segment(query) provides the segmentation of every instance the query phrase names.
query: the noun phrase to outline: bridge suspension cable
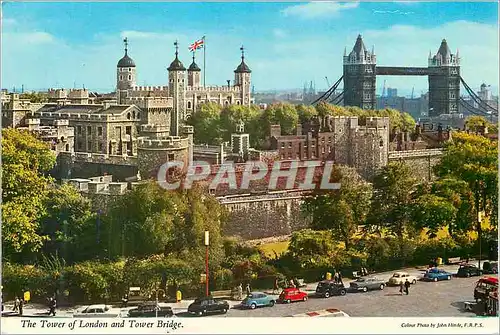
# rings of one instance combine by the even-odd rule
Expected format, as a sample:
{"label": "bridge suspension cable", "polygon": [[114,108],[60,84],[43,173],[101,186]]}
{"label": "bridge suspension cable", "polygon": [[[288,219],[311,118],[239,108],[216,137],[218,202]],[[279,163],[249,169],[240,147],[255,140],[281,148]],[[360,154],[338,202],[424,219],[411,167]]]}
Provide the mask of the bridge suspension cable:
{"label": "bridge suspension cable", "polygon": [[[486,114],[490,114],[490,113],[496,116],[498,116],[498,109],[491,106],[482,100],[470,87],[465,81],[461,76],[460,80],[463,85],[471,98],[477,103],[479,108],[486,111]],[[490,109],[490,111],[487,110]]]}
{"label": "bridge suspension cable", "polygon": [[324,93],[318,98],[314,101],[312,103],[313,105],[321,101],[327,100],[335,91],[340,83],[343,79],[343,74],[334,84],[333,86]]}
{"label": "bridge suspension cable", "polygon": [[468,103],[465,99],[461,97],[460,99],[460,103],[466,110],[475,115],[482,116],[490,116],[492,115],[487,112],[482,111]]}

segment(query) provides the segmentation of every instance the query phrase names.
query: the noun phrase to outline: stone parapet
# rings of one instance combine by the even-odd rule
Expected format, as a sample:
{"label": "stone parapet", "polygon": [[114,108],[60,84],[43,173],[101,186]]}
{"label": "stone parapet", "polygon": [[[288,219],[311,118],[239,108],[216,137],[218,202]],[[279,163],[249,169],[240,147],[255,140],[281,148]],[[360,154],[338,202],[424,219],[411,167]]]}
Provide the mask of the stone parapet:
{"label": "stone parapet", "polygon": [[138,138],[138,150],[177,150],[184,149],[188,148],[189,144],[189,138],[183,138],[176,136],[169,136],[164,138],[156,139],[151,139],[147,137],[142,137]]}
{"label": "stone parapet", "polygon": [[137,164],[137,157],[133,156],[119,155],[111,155],[94,153],[80,152],[60,152],[59,155],[63,158],[72,160],[76,162],[98,163],[103,164],[121,165],[136,166]]}
{"label": "stone parapet", "polygon": [[389,160],[397,159],[401,158],[410,157],[417,157],[438,156],[442,156],[444,152],[444,150],[439,148],[437,149],[413,150],[401,151],[393,151],[389,152]]}

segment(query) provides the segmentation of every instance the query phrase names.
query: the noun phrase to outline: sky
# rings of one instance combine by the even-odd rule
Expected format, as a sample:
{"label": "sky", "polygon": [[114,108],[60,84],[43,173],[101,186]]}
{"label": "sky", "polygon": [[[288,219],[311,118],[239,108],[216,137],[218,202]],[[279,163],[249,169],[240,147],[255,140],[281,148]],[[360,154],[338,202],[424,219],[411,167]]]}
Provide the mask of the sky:
{"label": "sky", "polygon": [[[459,48],[462,78],[476,91],[483,82],[492,86],[494,94],[498,93],[499,54],[498,37],[498,2],[278,2],[216,3],[212,2],[164,3],[63,3],[3,2],[2,9],[1,87],[10,89],[24,85],[25,91],[53,87],[85,87],[93,90],[112,91],[116,84],[116,63],[123,55],[123,37],[129,39],[129,54],[137,65],[138,85],[168,85],[168,74],[166,69],[174,57],[174,41],[179,40],[179,57],[186,67],[191,63],[190,44],[206,35],[206,82],[211,85],[225,85],[227,79],[234,79],[234,70],[240,62],[240,46],[245,46],[245,60],[252,71],[252,83],[257,91],[303,88],[305,82],[314,81],[317,90],[327,89],[326,76],[332,85],[342,74],[342,57],[345,49],[351,50],[359,33],[362,37],[367,48],[374,48],[379,66],[426,66],[429,52],[436,53],[444,37],[454,53]],[[400,95],[410,94],[413,88],[417,96],[428,90],[427,77],[377,76],[377,93],[380,94],[385,80],[387,87],[397,88]],[[203,69],[203,51],[198,51],[196,55],[198,65]]]}

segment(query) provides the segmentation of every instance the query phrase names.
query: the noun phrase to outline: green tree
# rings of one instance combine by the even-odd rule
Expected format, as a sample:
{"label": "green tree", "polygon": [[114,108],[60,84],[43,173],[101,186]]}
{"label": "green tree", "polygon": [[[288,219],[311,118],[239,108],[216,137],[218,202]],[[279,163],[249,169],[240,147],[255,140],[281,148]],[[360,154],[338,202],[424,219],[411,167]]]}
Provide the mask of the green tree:
{"label": "green tree", "polygon": [[77,260],[84,260],[92,257],[97,254],[98,235],[98,228],[96,224],[96,215],[92,211],[92,207],[90,199],[83,197],[76,188],[69,184],[65,184],[60,187],[55,187],[49,191],[45,203],[46,213],[41,217],[40,224],[40,232],[49,238],[44,245],[43,251],[47,254],[60,255],[62,258],[71,263]]}
{"label": "green tree", "polygon": [[46,237],[39,234],[39,218],[44,214],[44,202],[52,179],[44,175],[55,165],[55,157],[46,143],[39,140],[29,132],[10,128],[2,130],[2,237],[4,258],[27,259],[29,253],[34,252],[40,249]]}
{"label": "green tree", "polygon": [[187,121],[188,124],[194,127],[194,139],[195,143],[204,144],[218,144],[222,142],[223,136],[220,126],[220,116],[222,108],[219,104],[213,103],[204,103],[206,104],[201,104],[197,111],[195,111]]}
{"label": "green tree", "polygon": [[293,134],[298,124],[299,119],[298,114],[296,110],[294,105],[283,103],[276,103],[268,106],[264,112],[263,117],[265,133],[267,137],[270,132],[270,126],[272,125],[279,124],[281,127],[282,134],[287,135]]}
{"label": "green tree", "polygon": [[419,197],[415,202],[413,208],[412,217],[417,229],[421,229],[428,228],[428,234],[433,234],[435,235],[438,230],[443,227],[450,227],[456,215],[457,210],[449,200],[432,194],[426,194]]}
{"label": "green tree", "polygon": [[316,109],[312,106],[303,105],[301,104],[296,107],[297,112],[299,117],[299,122],[302,123],[306,122],[310,120],[314,117],[318,116],[318,113]]}
{"label": "green tree", "polygon": [[332,173],[331,180],[338,181],[341,185],[340,190],[318,190],[304,200],[304,210],[313,217],[311,227],[320,230],[331,230],[334,240],[344,242],[346,249],[350,248],[353,235],[357,232],[359,226],[364,224],[370,209],[370,202],[372,195],[372,189],[371,185],[361,178],[354,168],[343,166],[336,166]]}
{"label": "green tree", "polygon": [[417,185],[417,181],[413,176],[411,169],[402,161],[397,163],[390,163],[381,169],[381,171],[374,177],[373,184],[374,189],[373,194],[371,211],[369,217],[370,226],[375,227],[378,231],[382,228],[386,228],[392,233],[400,239],[402,239],[406,233],[410,232],[410,226],[413,202],[413,194],[416,190]]}
{"label": "green tree", "polygon": [[482,127],[486,126],[487,127],[489,132],[495,133],[498,132],[498,125],[492,123],[488,121],[485,117],[481,116],[475,116],[477,115],[473,116],[470,116],[466,118],[465,124],[467,128],[468,129],[474,132],[478,132],[481,131]]}

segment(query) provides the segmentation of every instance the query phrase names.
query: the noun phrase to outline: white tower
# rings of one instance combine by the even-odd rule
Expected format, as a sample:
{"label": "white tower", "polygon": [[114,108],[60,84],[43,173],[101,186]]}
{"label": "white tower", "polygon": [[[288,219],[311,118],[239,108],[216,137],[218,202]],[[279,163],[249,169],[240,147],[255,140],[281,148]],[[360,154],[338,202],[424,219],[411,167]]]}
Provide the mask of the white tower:
{"label": "white tower", "polygon": [[180,132],[180,123],[184,120],[185,110],[185,75],[186,69],[178,58],[178,43],[177,41],[174,43],[176,51],[175,54],[175,58],[168,68],[169,84],[169,92],[173,99],[173,108],[171,124],[171,129],[170,134],[173,136],[179,136]]}

